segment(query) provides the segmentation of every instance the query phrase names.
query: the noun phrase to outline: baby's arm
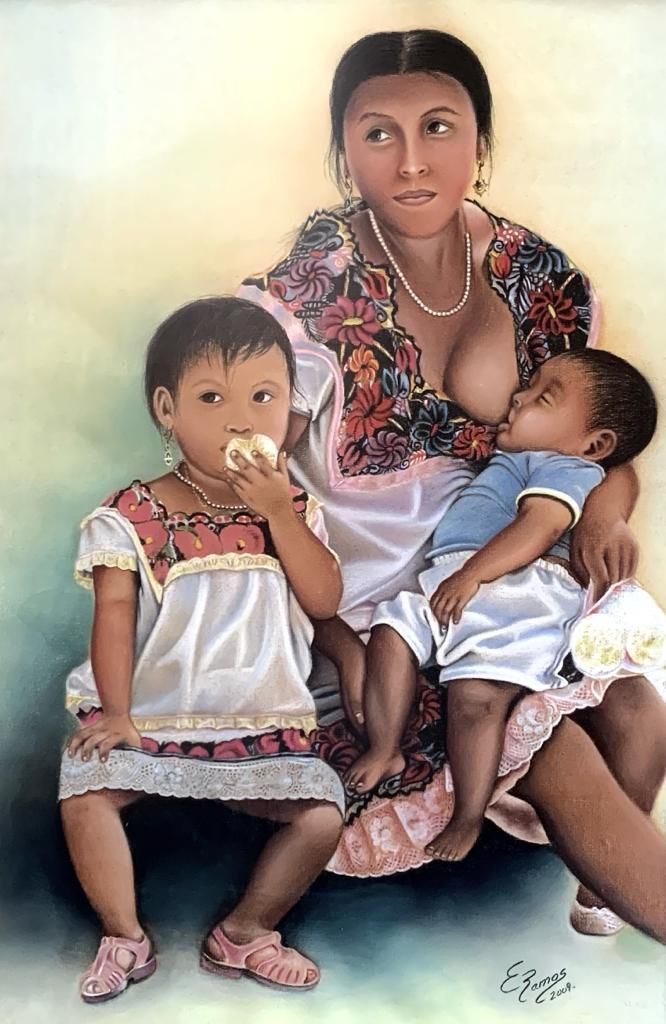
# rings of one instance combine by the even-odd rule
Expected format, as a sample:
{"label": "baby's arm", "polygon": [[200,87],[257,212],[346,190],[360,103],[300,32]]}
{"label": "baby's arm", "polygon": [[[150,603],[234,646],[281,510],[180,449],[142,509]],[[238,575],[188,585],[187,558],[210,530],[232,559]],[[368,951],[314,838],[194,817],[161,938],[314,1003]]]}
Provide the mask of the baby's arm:
{"label": "baby's arm", "polygon": [[103,762],[112,748],[122,743],[141,747],[141,738],[130,718],[131,686],[133,671],[135,628],[137,604],[137,576],[135,572],[112,567],[94,566],[93,571],[95,604],[91,644],[91,663],[96,685],[102,704],[103,718],[92,725],[78,730],[67,745],[72,757],[80,750],[83,760],[88,760],[96,748]]}
{"label": "baby's arm", "polygon": [[493,581],[506,574],[526,566],[548,551],[559,538],[571,525],[573,517],[571,508],[561,501],[549,496],[529,495],[521,501],[516,518],[470,558],[459,571],[453,574],[441,583],[432,596],[431,607],[438,620],[447,625],[451,618],[457,624],[465,606],[478,590],[480,584]]}

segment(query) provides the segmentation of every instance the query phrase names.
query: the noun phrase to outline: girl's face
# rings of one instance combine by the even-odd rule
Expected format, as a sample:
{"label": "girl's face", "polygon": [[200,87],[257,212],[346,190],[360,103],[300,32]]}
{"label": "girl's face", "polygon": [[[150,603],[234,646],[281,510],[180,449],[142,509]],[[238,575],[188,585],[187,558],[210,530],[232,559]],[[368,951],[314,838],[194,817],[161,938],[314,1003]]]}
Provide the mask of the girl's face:
{"label": "girl's face", "polygon": [[470,96],[460,84],[449,76],[413,73],[370,78],[356,89],[345,112],[344,125],[344,145],[347,168],[362,197],[380,221],[406,237],[423,238],[437,235],[460,207],[474,173],[476,160],[484,155],[484,146],[479,143],[476,118]]}
{"label": "girl's face", "polygon": [[257,433],[268,435],[280,450],[286,437],[290,408],[290,385],[285,357],[276,345],[264,353],[236,361],[225,368],[222,359],[216,356],[202,359],[187,368],[181,379],[174,399],[164,387],[156,389],[154,400],[155,411],[161,425],[168,430],[172,430],[188,465],[208,477],[221,478],[225,463],[225,449],[231,439],[241,437],[248,438]]}

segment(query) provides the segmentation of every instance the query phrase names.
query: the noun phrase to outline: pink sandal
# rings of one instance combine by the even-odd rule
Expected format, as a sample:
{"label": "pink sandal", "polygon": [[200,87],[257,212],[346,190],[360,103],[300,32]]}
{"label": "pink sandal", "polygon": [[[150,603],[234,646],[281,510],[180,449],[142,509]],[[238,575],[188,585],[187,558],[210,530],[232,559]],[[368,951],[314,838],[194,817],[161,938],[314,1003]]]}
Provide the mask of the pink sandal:
{"label": "pink sandal", "polygon": [[[277,988],[289,990],[307,990],[317,985],[320,979],[320,972],[316,964],[294,949],[283,946],[279,932],[267,933],[248,943],[240,945],[233,943],[225,934],[218,925],[210,932],[210,937],[216,942],[224,959],[216,960],[203,945],[200,962],[201,967],[205,970],[232,978],[240,977],[244,973],[264,984]],[[254,967],[247,967],[247,960],[252,953],[265,953]],[[309,971],[315,972],[314,980],[306,981]]]}
{"label": "pink sandal", "polygon": [[[128,986],[129,982],[138,982],[151,976],[156,970],[157,962],[149,939],[145,936],[139,941],[127,938],[106,936],[102,938],[95,960],[82,978],[79,991],[84,1002],[92,1004],[107,1001],[121,994]],[[128,968],[121,966],[118,961],[118,953],[122,949],[134,955],[133,965]]]}

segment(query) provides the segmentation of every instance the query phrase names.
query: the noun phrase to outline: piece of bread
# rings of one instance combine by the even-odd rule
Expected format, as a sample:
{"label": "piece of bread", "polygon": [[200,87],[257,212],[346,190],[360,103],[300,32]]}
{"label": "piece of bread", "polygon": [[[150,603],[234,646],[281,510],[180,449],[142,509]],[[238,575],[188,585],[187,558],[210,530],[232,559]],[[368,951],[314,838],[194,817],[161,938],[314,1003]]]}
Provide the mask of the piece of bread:
{"label": "piece of bread", "polygon": [[275,469],[277,465],[278,449],[273,440],[266,435],[256,434],[249,438],[234,438],[227,445],[225,453],[226,463],[229,468],[235,469],[237,465],[231,456],[235,452],[239,453],[250,462],[254,462],[253,453],[258,452],[266,458]]}

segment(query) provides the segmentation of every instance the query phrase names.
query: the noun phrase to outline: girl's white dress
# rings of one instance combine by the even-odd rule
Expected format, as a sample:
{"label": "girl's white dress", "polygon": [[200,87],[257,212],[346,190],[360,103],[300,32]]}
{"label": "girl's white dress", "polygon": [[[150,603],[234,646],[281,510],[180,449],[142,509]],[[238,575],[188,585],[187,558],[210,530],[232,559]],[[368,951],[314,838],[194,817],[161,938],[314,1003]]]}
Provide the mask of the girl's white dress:
{"label": "girl's white dress", "polygon": [[[138,599],[131,716],[142,737],[142,748],[115,748],[103,764],[95,755],[89,762],[63,754],[59,798],[103,788],[141,791],[160,795],[228,800],[309,798],[333,802],[344,809],[344,790],[334,770],[313,753],[309,737],[316,725],[314,700],[306,684],[311,668],[312,625],[291,591],[273,546],[266,520],[247,512],[211,517],[203,513],[169,515],[147,485],[136,480],[93,511],[83,522],[75,575],[80,584],[91,588],[93,566],[111,566],[138,573]],[[67,682],[67,706],[81,724],[90,724],[102,711],[89,659],[70,673]],[[293,488],[294,509],[325,544],[327,540],[320,506],[300,489]]]}

